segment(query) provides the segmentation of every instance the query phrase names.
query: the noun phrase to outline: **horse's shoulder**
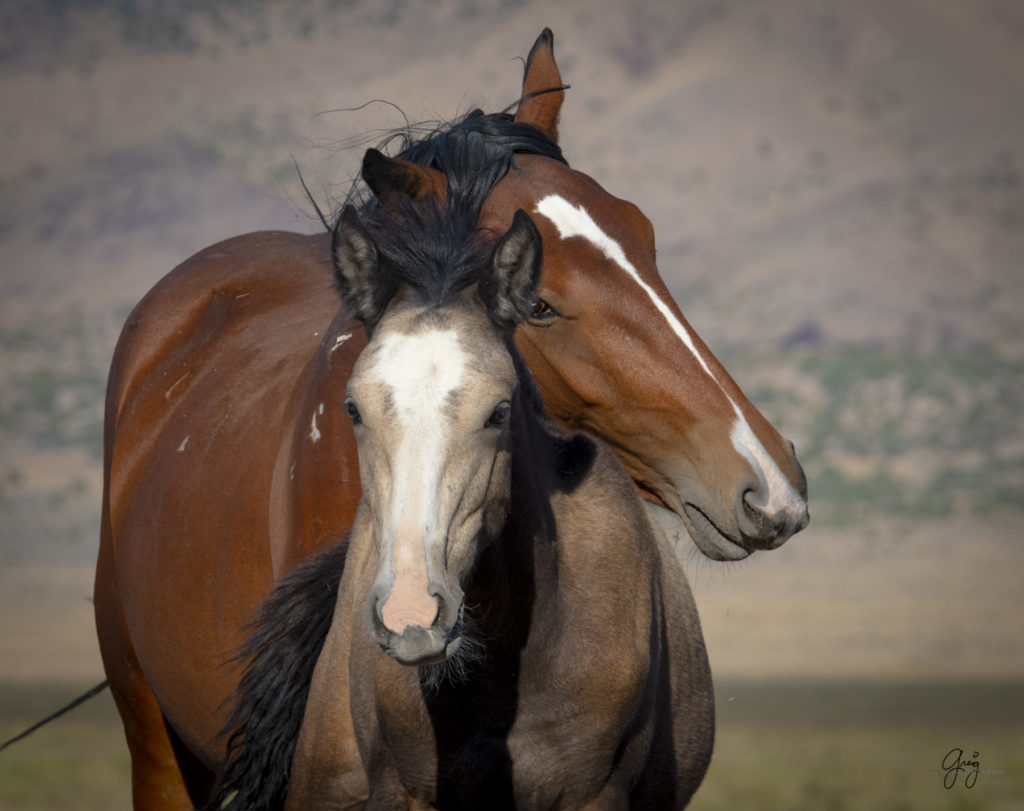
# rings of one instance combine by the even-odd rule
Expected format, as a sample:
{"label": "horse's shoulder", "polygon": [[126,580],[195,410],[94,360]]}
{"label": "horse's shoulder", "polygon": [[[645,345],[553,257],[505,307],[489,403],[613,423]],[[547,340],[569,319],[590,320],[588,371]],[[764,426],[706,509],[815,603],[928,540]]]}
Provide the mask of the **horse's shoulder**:
{"label": "horse's shoulder", "polygon": [[615,516],[617,523],[622,523],[632,527],[636,526],[636,516],[642,512],[642,503],[633,481],[619,458],[606,443],[585,434],[586,439],[594,444],[593,461],[587,483],[594,499],[599,500],[604,504],[607,512]]}
{"label": "horse's shoulder", "polygon": [[157,369],[198,361],[201,355],[209,364],[229,345],[242,340],[252,347],[258,346],[261,338],[279,340],[278,348],[287,351],[288,344],[309,336],[298,329],[303,323],[326,326],[340,305],[333,290],[328,236],[266,231],[234,237],[199,251],[159,280],[132,311],[123,328],[112,363],[108,404],[114,405]]}
{"label": "horse's shoulder", "polygon": [[609,446],[586,432],[570,433],[559,427],[555,427],[557,448],[558,494],[552,502],[560,527],[558,536],[563,537],[567,529],[584,548],[583,558],[598,569],[643,558],[651,560],[655,554],[655,540],[636,487],[622,463]]}

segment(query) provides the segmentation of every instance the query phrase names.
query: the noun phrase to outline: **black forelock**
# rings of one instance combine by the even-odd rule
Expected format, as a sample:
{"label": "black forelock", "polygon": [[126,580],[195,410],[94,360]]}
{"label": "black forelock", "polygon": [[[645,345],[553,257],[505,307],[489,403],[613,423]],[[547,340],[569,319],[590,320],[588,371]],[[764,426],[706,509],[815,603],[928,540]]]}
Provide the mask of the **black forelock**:
{"label": "black forelock", "polygon": [[375,207],[361,216],[361,222],[376,245],[382,273],[413,290],[424,304],[438,306],[449,302],[458,293],[478,281],[490,258],[494,242],[490,235],[477,233],[475,212],[450,193],[444,203],[439,204],[431,194],[418,201],[407,200],[394,205]]}

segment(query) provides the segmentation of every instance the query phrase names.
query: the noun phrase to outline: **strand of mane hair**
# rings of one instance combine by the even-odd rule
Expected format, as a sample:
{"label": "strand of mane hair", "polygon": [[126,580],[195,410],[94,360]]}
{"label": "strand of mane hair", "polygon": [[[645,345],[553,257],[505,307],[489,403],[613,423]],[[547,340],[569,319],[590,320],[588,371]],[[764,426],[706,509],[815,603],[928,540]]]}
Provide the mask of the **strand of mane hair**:
{"label": "strand of mane hair", "polygon": [[[467,208],[478,213],[494,186],[509,171],[516,153],[543,156],[567,165],[566,160],[558,144],[532,125],[515,121],[514,116],[507,111],[522,102],[521,98],[501,112],[487,113],[477,108],[451,121],[405,125],[380,134],[375,146],[383,152],[439,171],[447,177],[450,191],[458,196]],[[345,205],[352,204],[363,214],[375,205],[375,200],[363,183],[356,179],[334,217],[335,223]],[[540,92],[556,92],[559,87]]]}
{"label": "strand of mane hair", "polygon": [[282,808],[287,797],[290,767],[299,735],[313,672],[332,622],[338,586],[344,568],[348,545],[347,539],[335,543],[280,578],[249,627],[251,632],[233,663],[247,663],[233,698],[234,706],[221,734],[228,736],[225,766],[221,770],[204,811],[219,809],[243,809],[257,811]]}

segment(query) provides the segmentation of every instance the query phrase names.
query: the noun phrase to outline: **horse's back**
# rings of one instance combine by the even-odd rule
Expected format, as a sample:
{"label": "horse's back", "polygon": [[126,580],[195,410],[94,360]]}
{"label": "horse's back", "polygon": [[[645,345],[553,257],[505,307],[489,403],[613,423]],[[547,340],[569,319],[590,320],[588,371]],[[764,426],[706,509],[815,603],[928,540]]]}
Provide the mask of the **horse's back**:
{"label": "horse's back", "polygon": [[131,652],[171,723],[189,717],[179,728],[199,731],[187,744],[198,751],[208,750],[220,721],[221,703],[229,696],[236,677],[228,667],[212,667],[231,658],[240,640],[240,630],[273,581],[272,524],[275,463],[290,434],[289,408],[340,305],[332,285],[328,237],[264,231],[228,240],[196,254],[161,280],[140,302],[126,323],[114,357],[108,389],[105,437],[105,509],[101,555],[109,555],[115,582],[97,582],[97,589],[116,589]]}

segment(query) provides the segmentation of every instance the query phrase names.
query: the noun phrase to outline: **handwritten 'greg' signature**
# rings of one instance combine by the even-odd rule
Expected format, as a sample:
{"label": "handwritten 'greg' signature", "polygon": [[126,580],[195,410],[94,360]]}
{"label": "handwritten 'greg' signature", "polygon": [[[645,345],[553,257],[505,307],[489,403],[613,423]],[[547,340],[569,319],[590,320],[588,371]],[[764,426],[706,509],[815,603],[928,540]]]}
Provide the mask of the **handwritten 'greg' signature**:
{"label": "handwritten 'greg' signature", "polygon": [[964,786],[969,789],[974,787],[981,771],[978,751],[974,751],[969,760],[964,758],[964,752],[962,748],[955,747],[949,751],[942,761],[942,768],[944,772],[943,786],[947,789],[952,789],[960,775],[964,773]]}

